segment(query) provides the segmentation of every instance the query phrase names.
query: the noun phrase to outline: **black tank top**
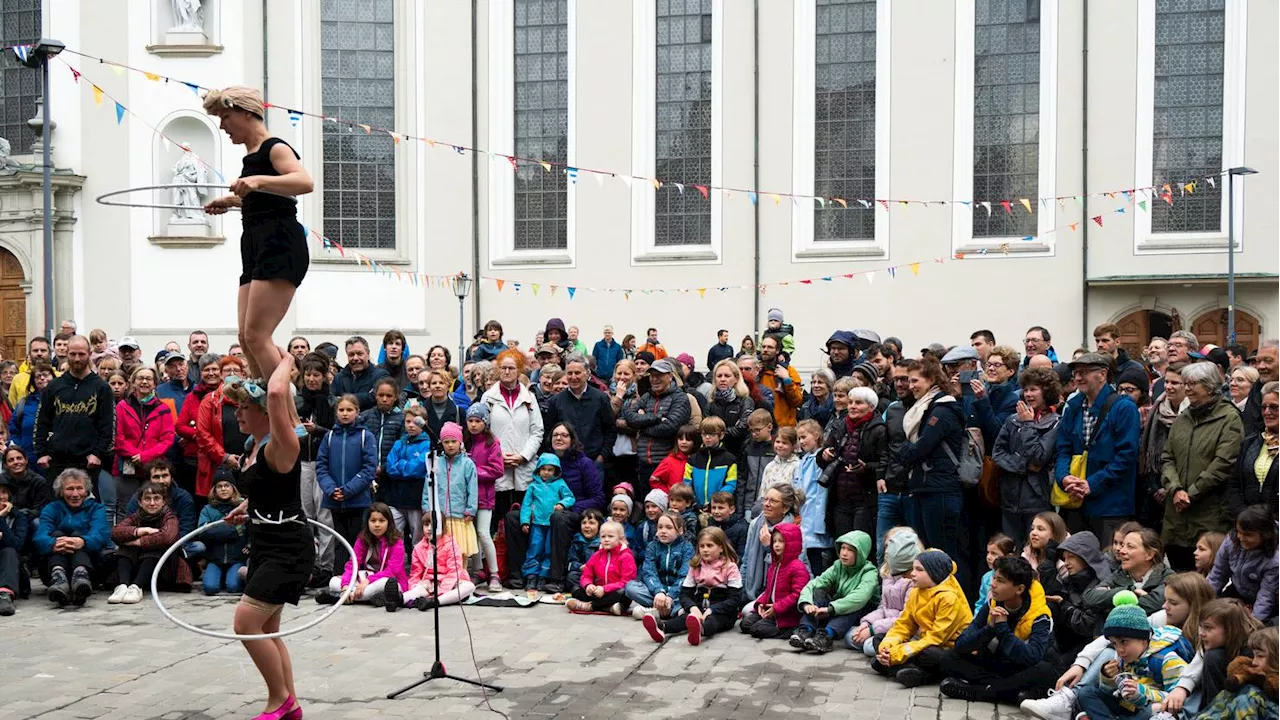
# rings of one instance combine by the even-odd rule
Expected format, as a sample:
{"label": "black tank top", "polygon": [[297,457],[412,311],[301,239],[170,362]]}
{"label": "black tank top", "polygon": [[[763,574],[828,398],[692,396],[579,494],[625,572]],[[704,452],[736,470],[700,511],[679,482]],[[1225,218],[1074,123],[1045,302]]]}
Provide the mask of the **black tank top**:
{"label": "black tank top", "polygon": [[[242,201],[242,217],[246,222],[251,218],[256,220],[268,217],[291,219],[296,217],[296,199],[263,192],[249,193]],[[277,144],[282,144],[289,148],[299,160],[301,156],[281,138],[271,137],[262,142],[257,151],[244,155],[241,177],[260,175],[265,176],[279,176],[270,159],[271,150]]]}
{"label": "black tank top", "polygon": [[249,498],[250,517],[254,519],[256,511],[267,517],[275,519],[281,515],[301,515],[300,481],[301,463],[296,461],[287,472],[277,472],[270,468],[264,453],[266,441],[264,441],[253,464],[241,472],[239,487],[240,491]]}

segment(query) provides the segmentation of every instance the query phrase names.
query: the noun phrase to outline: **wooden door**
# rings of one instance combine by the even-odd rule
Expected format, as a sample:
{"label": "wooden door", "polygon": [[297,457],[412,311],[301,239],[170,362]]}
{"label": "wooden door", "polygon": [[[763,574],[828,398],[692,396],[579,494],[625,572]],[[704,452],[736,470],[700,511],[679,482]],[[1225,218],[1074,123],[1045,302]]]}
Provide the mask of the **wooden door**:
{"label": "wooden door", "polygon": [[4,358],[20,362],[25,358],[26,344],[26,309],[27,294],[21,285],[25,278],[21,265],[15,255],[0,247],[0,345],[3,349]]}
{"label": "wooden door", "polygon": [[1120,319],[1116,324],[1120,330],[1119,344],[1126,350],[1130,358],[1138,359],[1143,357],[1143,352],[1150,340],[1149,321],[1149,310],[1138,310]]}
{"label": "wooden door", "polygon": [[[1191,325],[1191,329],[1202,346],[1211,343],[1224,348],[1228,343],[1227,336],[1227,311],[1223,309],[1209,311],[1196,318]],[[1236,342],[1253,351],[1257,349],[1259,340],[1259,321],[1249,313],[1237,309],[1235,314],[1236,328]]]}

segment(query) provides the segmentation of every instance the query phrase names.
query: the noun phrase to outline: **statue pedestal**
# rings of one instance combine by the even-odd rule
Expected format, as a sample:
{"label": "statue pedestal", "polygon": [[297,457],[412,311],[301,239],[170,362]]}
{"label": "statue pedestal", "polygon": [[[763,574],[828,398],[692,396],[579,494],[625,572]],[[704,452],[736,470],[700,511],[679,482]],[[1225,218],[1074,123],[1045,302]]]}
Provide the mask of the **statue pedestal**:
{"label": "statue pedestal", "polygon": [[191,30],[169,29],[165,35],[165,45],[190,46],[208,46],[209,42],[207,34],[201,30]]}
{"label": "statue pedestal", "polygon": [[187,219],[175,217],[169,220],[166,230],[166,235],[176,237],[208,237],[211,232],[210,226],[206,220],[202,219]]}

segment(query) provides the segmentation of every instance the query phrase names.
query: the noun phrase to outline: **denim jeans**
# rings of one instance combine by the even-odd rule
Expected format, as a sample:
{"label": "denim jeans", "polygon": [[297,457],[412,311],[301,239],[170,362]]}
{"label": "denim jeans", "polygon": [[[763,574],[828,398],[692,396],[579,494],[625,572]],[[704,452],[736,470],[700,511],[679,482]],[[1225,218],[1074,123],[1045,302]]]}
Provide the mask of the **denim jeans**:
{"label": "denim jeans", "polygon": [[654,604],[654,596],[643,582],[636,580],[632,580],[627,583],[624,589],[624,593],[628,599],[637,604],[648,608],[652,608]]}
{"label": "denim jeans", "polygon": [[961,492],[921,493],[913,496],[911,526],[916,528],[925,547],[940,549],[952,558],[957,567],[956,577],[962,587],[967,587],[966,582],[969,570],[967,557],[960,543],[960,525],[962,521],[963,499]]}
{"label": "denim jeans", "polygon": [[904,526],[909,524],[909,508],[912,503],[906,494],[887,493],[878,494],[876,525],[876,558],[884,559],[884,537],[891,528],[898,526]]}
{"label": "denim jeans", "polygon": [[1097,685],[1100,675],[1102,667],[1109,661],[1116,659],[1115,651],[1109,648],[1103,650],[1087,669],[1084,675],[1076,687],[1082,687],[1088,684]]}
{"label": "denim jeans", "polygon": [[240,579],[240,568],[243,567],[243,563],[222,564],[209,561],[203,574],[202,581],[203,592],[207,595],[215,595],[222,591],[232,594],[236,594],[242,592],[243,584]]}
{"label": "denim jeans", "polygon": [[1136,720],[1147,720],[1151,717],[1152,713],[1149,705],[1139,706],[1135,712],[1130,712],[1120,706],[1120,700],[1109,690],[1101,687],[1095,683],[1087,685],[1081,684],[1077,687],[1076,696],[1076,701],[1080,711],[1088,714],[1089,720],[1111,720],[1115,718],[1132,718]]}

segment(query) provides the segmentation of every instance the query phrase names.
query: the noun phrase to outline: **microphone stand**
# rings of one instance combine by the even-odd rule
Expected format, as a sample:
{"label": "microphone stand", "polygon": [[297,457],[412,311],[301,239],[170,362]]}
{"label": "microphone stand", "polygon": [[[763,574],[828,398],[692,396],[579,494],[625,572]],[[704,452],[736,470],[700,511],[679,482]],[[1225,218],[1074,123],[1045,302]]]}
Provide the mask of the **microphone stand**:
{"label": "microphone stand", "polygon": [[[487,689],[496,693],[502,691],[503,687],[448,674],[441,659],[440,622],[440,605],[438,600],[433,607],[435,640],[434,644],[434,661],[430,670],[423,673],[423,678],[386,695],[386,699],[393,699],[432,680],[447,679]],[[430,510],[433,539],[432,578],[437,601],[439,596],[438,569],[440,555],[439,538],[442,533],[441,516],[437,491],[436,461],[440,453],[438,442],[433,443],[428,455],[428,470],[426,479],[432,501]]]}

